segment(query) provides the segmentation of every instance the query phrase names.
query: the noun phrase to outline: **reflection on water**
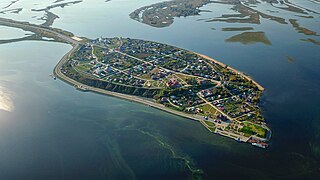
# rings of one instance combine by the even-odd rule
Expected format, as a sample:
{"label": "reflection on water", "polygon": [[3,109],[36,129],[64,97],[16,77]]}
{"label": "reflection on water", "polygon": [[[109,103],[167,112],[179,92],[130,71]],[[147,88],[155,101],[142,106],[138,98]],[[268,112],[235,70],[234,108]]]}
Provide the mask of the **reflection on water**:
{"label": "reflection on water", "polygon": [[20,38],[24,37],[28,34],[33,34],[33,33],[19,29],[10,27],[0,26],[0,41],[3,40],[16,38]]}
{"label": "reflection on water", "polygon": [[4,87],[0,86],[0,110],[3,110],[8,112],[12,112],[14,109],[13,101],[12,100],[12,96],[10,92],[6,89]]}

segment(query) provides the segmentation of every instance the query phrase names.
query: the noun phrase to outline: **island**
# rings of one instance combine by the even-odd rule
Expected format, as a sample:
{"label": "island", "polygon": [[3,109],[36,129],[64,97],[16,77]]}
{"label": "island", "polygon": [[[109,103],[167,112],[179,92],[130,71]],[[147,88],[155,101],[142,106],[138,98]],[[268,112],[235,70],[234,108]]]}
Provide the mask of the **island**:
{"label": "island", "polygon": [[35,33],[37,37],[33,40],[47,40],[39,37],[46,37],[58,42],[71,44],[73,48],[63,56],[54,69],[54,76],[74,86],[80,91],[89,91],[113,96],[147,105],[179,116],[198,121],[210,132],[234,139],[239,142],[248,142],[257,147],[266,148],[271,137],[271,131],[266,124],[259,105],[264,88],[247,75],[231,67],[204,55],[161,43],[151,41],[121,37],[105,38],[101,37],[93,40],[82,37],[77,37],[71,33],[60,29],[0,18],[0,25],[18,28]]}
{"label": "island", "polygon": [[[213,4],[228,5],[232,6],[231,10],[235,11],[235,14],[224,14],[220,17],[216,17],[207,19],[198,19],[208,22],[222,22],[235,23],[256,24],[260,24],[262,18],[268,19],[282,24],[287,24],[286,20],[281,17],[268,14],[259,11],[254,8],[256,3],[257,4],[261,2],[253,1],[244,3],[240,0],[225,0],[221,1],[203,0],[172,0],[168,1],[160,2],[139,8],[134,11],[130,14],[130,17],[135,20],[153,27],[160,28],[168,27],[173,23],[175,18],[185,17],[192,16],[196,16],[203,12],[210,12],[210,11],[202,9],[201,8],[208,4],[212,3]],[[297,12],[305,14],[303,10],[299,8],[294,8],[295,6],[286,3],[287,8],[279,8],[281,9],[293,12]],[[280,2],[273,0],[262,0],[272,4],[277,4]]]}
{"label": "island", "polygon": [[169,1],[161,2],[140,8],[136,10],[130,14],[130,17],[136,21],[144,23],[153,27],[161,28],[169,26],[173,23],[175,17],[183,17],[199,15],[202,10],[198,9],[201,7],[211,2],[209,1],[211,0],[172,0],[174,1]]}

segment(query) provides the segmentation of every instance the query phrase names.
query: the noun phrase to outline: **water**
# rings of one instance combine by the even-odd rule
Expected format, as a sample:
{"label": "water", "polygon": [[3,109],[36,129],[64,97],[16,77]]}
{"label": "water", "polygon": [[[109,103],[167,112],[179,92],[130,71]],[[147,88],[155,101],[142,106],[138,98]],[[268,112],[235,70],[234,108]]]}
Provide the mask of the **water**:
{"label": "water", "polygon": [[[177,18],[172,26],[160,29],[150,27],[130,19],[128,15],[135,9],[158,1],[151,0],[143,1],[116,0],[105,3],[101,0],[92,0],[62,8],[57,8],[50,10],[61,17],[52,25],[72,32],[79,36],[94,38],[101,36],[120,36],[147,39],[178,46],[208,55],[250,75],[266,88],[263,107],[264,114],[273,132],[272,145],[268,150],[263,150],[209,133],[198,123],[168,114],[145,106],[111,97],[77,91],[72,87],[58,80],[52,80],[49,75],[57,62],[71,47],[65,44],[37,42],[22,42],[0,45],[0,95],[0,99],[6,99],[7,104],[11,104],[10,108],[0,104],[0,178],[8,179],[28,177],[35,178],[88,178],[92,179],[113,178],[181,178],[197,176],[196,169],[205,172],[201,176],[208,178],[218,177],[229,178],[236,175],[240,178],[254,179],[258,178],[298,178],[304,177],[315,178],[319,176],[320,140],[320,95],[318,90],[320,86],[320,55],[319,46],[300,41],[305,35],[299,34],[290,26],[263,19],[260,25],[245,24],[207,23],[199,19],[217,17],[224,13],[223,8],[230,14],[229,5],[218,5],[219,9],[213,4],[203,7],[213,12],[193,17]],[[264,31],[272,46],[261,43],[246,45],[239,43],[226,43],[225,39],[242,32],[225,32],[220,29],[224,27],[248,27],[253,27],[255,31]],[[29,10],[34,4],[21,1],[16,6],[27,7],[19,14],[4,14],[3,17],[26,20],[43,17],[43,12],[35,13]],[[319,19],[298,19],[300,24],[320,33]],[[10,34],[10,30],[1,28],[1,33],[5,31],[4,39],[19,37],[24,34]],[[292,18],[294,14],[287,14],[286,19]],[[289,61],[287,56],[293,57],[293,61]],[[33,23],[44,23],[37,20]],[[50,4],[48,0],[42,4]]]}
{"label": "water", "polygon": [[22,38],[27,36],[25,35],[29,35],[34,33],[24,31],[16,28],[6,27],[2,26],[0,30],[0,40],[12,39],[17,38]]}
{"label": "water", "polygon": [[[181,164],[183,160],[171,160],[171,145],[164,148],[158,144],[166,141],[157,134],[162,131],[157,128],[162,124],[169,129],[170,124],[164,124],[160,121],[176,122],[176,126],[187,129],[197,127],[199,133],[203,133],[202,127],[197,123],[189,121],[184,121],[180,118],[150,108],[114,98],[88,93],[80,92],[60,81],[55,81],[49,77],[53,67],[59,58],[71,48],[67,45],[49,43],[29,42],[23,42],[0,46],[2,56],[1,72],[13,72],[1,77],[1,84],[12,92],[10,98],[14,106],[14,112],[0,111],[1,130],[1,153],[0,174],[2,178],[21,178],[27,175],[34,178],[50,177],[55,178],[95,177],[99,178],[106,177],[118,178],[138,176],[142,177],[146,171],[137,170],[140,174],[129,173],[138,163],[134,164],[137,159],[130,160],[140,153],[139,162],[141,166],[146,165],[145,170],[152,167],[159,170],[149,173],[150,176],[161,175],[161,171],[166,169],[174,175],[184,176],[187,172]],[[157,159],[166,159],[166,162],[153,161]],[[11,55],[18,51],[20,55]]]}

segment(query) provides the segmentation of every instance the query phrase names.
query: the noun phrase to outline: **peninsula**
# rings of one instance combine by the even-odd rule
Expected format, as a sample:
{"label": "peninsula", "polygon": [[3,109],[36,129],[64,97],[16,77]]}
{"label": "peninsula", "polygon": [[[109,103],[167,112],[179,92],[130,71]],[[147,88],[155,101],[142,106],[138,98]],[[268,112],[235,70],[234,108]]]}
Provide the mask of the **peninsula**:
{"label": "peninsula", "polygon": [[161,43],[143,40],[119,37],[111,38],[100,38],[93,40],[75,36],[69,32],[40,25],[35,25],[25,22],[21,22],[0,18],[0,25],[14,27],[33,32],[39,36],[48,37],[60,42],[72,44],[73,48],[61,59],[54,69],[55,76],[83,91],[90,91],[113,96],[140,103],[190,119],[199,121],[211,132],[234,139],[239,142],[247,142],[262,148],[269,147],[267,143],[270,139],[272,133],[265,123],[259,106],[260,98],[263,92],[264,88],[248,76],[222,63],[203,55]]}

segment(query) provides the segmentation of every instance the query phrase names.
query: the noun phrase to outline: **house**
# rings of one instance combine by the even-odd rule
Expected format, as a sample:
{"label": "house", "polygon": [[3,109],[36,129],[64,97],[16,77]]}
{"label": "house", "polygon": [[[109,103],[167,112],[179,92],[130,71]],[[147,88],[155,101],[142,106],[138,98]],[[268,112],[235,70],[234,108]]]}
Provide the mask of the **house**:
{"label": "house", "polygon": [[102,71],[103,72],[101,68],[99,66],[95,71],[95,72],[97,75],[101,75]]}
{"label": "house", "polygon": [[168,81],[170,82],[167,82],[167,86],[171,88],[177,88],[181,86],[179,82],[174,78],[172,78]]}

